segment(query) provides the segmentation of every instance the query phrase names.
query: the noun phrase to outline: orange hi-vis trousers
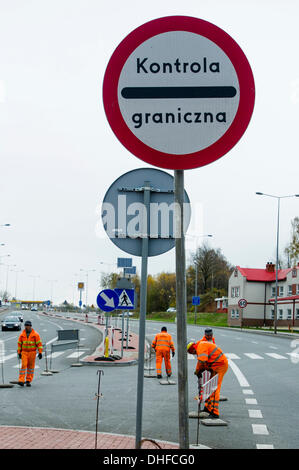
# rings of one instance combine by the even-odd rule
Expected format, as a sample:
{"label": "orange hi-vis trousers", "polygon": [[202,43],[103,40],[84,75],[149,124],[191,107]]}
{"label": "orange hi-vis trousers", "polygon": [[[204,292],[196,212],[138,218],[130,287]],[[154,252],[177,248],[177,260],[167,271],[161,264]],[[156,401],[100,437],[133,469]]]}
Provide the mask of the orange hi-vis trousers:
{"label": "orange hi-vis trousers", "polygon": [[228,368],[228,364],[227,359],[223,364],[216,367],[213,367],[214,374],[212,375],[218,374],[218,386],[214,393],[205,401],[205,407],[209,412],[219,416],[219,408],[220,392],[223,378]]}
{"label": "orange hi-vis trousers", "polygon": [[26,352],[27,351],[22,351],[22,362],[19,375],[19,381],[24,383],[25,381],[25,375],[26,377],[26,381],[31,382],[32,382],[34,374],[35,363],[36,355],[36,351],[32,351]]}
{"label": "orange hi-vis trousers", "polygon": [[165,367],[167,375],[171,374],[171,373],[170,350],[168,349],[157,349],[156,352],[156,365],[157,375],[162,375],[162,366],[163,358],[165,363]]}

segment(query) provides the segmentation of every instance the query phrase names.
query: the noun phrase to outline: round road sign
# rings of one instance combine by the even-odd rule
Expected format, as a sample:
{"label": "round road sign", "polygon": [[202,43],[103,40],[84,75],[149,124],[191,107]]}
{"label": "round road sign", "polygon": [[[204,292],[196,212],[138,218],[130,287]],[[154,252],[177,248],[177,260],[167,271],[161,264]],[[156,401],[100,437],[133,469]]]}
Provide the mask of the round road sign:
{"label": "round road sign", "polygon": [[253,111],[255,94],[253,74],[247,59],[240,47],[227,33],[213,24],[197,18],[181,16],[173,16],[153,20],[137,28],[122,41],[113,53],[106,70],[103,85],[103,98],[106,115],[112,130],[123,145],[136,156],[148,163],[159,167],[171,169],[188,169],[206,165],[220,158],[236,144],[247,128]]}
{"label": "round road sign", "polygon": [[242,308],[246,308],[247,304],[247,300],[245,299],[240,299],[238,303],[239,307]]}

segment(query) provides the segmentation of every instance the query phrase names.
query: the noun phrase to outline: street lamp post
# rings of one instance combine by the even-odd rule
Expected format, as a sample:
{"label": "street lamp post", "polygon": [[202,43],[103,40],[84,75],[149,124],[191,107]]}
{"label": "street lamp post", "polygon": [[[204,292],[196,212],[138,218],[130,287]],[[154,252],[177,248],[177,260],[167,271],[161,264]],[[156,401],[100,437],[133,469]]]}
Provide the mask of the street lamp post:
{"label": "street lamp post", "polygon": [[31,278],[33,278],[33,301],[35,301],[35,287],[36,279],[40,277],[39,275],[30,275]]}
{"label": "street lamp post", "polygon": [[48,282],[52,283],[51,284],[51,297],[50,295],[51,306],[53,303],[53,285],[55,282],[59,282],[56,280],[49,280]]}
{"label": "street lamp post", "polygon": [[277,334],[277,306],[278,300],[277,302],[278,292],[278,266],[279,258],[278,260],[279,254],[279,234],[280,212],[280,199],[294,197],[299,197],[299,194],[290,195],[284,196],[278,196],[267,194],[260,192],[256,192],[256,195],[258,195],[270,197],[277,199],[277,225],[276,246],[276,264],[275,268],[276,273],[275,278],[275,294],[274,315],[274,334]]}
{"label": "street lamp post", "polygon": [[17,301],[17,289],[18,279],[18,275],[20,272],[24,272],[24,270],[11,270],[16,273],[15,289],[15,298]]}
{"label": "street lamp post", "polygon": [[88,273],[90,272],[94,272],[97,270],[95,269],[86,270],[84,269],[80,269],[80,271],[84,271],[86,274],[86,309],[88,305]]}

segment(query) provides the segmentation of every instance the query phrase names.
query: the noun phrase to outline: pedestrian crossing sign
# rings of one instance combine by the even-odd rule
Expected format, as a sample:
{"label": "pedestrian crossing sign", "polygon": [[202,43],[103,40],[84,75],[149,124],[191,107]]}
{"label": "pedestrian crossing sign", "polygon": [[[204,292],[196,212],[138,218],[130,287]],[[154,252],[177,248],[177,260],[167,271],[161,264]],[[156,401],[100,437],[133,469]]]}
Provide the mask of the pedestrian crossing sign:
{"label": "pedestrian crossing sign", "polygon": [[134,303],[134,293],[135,293],[134,289],[114,289],[114,290],[117,294],[119,298],[119,302],[117,307],[115,308],[119,309],[122,309],[127,310],[131,309],[131,310],[135,308]]}

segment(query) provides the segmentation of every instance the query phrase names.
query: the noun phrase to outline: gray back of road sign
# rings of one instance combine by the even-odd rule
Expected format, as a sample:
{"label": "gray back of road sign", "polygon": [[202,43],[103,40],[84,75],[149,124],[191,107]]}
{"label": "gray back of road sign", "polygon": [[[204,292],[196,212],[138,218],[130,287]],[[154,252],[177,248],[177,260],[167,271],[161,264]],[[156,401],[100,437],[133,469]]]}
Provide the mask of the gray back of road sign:
{"label": "gray back of road sign", "polygon": [[[142,239],[148,236],[149,241],[148,256],[155,256],[166,252],[173,248],[175,244],[174,189],[174,179],[170,174],[157,169],[147,168],[130,171],[119,177],[109,188],[104,198],[102,209],[102,219],[105,230],[113,243],[122,250],[132,255],[142,256]],[[186,232],[190,221],[191,213],[189,198],[185,191],[184,227]],[[145,182],[150,188],[150,205],[149,209],[144,209],[144,192]],[[144,224],[144,220],[149,220],[149,224]],[[145,211],[149,210],[149,214]]]}

